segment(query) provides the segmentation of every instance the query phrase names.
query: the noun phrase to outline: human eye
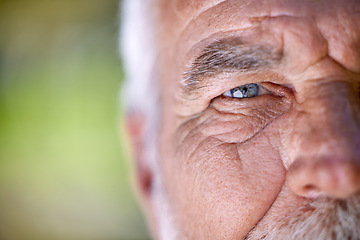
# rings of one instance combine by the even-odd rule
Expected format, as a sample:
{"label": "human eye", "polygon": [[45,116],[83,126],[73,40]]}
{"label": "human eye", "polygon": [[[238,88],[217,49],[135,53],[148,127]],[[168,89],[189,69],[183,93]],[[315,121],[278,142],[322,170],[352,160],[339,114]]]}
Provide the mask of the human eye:
{"label": "human eye", "polygon": [[[210,116],[209,120],[205,121],[203,133],[206,134],[211,133],[222,141],[234,143],[237,142],[243,142],[254,136],[279,117],[291,109],[294,98],[291,88],[286,86],[264,81],[264,82],[244,84],[229,90],[216,97],[211,101],[211,105],[204,111],[202,116]],[[230,88],[236,86],[234,81],[232,86],[227,86]]]}
{"label": "human eye", "polygon": [[237,98],[241,99],[246,98],[253,98],[270,92],[258,84],[252,83],[249,84],[242,85],[225,92],[225,93],[221,94],[226,97]]}

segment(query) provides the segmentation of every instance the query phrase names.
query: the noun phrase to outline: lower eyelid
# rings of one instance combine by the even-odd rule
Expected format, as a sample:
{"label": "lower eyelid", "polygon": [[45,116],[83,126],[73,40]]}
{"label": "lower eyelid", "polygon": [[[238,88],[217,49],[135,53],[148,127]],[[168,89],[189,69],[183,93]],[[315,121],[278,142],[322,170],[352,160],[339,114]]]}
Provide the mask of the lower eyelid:
{"label": "lower eyelid", "polygon": [[212,116],[209,120],[204,122],[200,128],[203,134],[210,134],[226,142],[242,142],[250,138],[259,132],[276,119],[286,113],[291,109],[291,105],[281,97],[267,94],[269,95],[263,95],[256,98],[240,99],[236,99],[225,97],[219,97],[214,100],[207,113]]}
{"label": "lower eyelid", "polygon": [[211,135],[226,142],[240,142],[250,138],[270,124],[276,119],[290,110],[292,105],[293,94],[285,87],[270,83],[266,83],[265,94],[260,96],[252,98],[238,99],[221,95],[213,99],[208,107],[197,117],[192,119],[191,122],[196,121],[196,131],[200,131],[202,136],[207,136]]}

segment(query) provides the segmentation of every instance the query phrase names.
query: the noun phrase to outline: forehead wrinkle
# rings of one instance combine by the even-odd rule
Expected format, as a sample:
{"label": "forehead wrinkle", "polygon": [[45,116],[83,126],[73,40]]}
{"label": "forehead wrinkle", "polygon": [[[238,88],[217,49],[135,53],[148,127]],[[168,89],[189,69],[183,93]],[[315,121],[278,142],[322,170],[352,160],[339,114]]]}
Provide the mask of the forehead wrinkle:
{"label": "forehead wrinkle", "polygon": [[198,89],[203,88],[206,81],[205,80],[222,73],[243,72],[249,73],[262,70],[279,62],[282,55],[262,45],[255,45],[243,43],[240,38],[227,38],[212,43],[205,47],[200,56],[195,59],[185,71],[183,75],[182,87],[185,88],[185,92],[193,92]]}
{"label": "forehead wrinkle", "polygon": [[[189,18],[188,19],[182,28],[181,32],[180,30],[180,35],[186,35],[187,32],[191,32],[193,25],[197,26],[197,22],[201,17],[214,9],[218,8],[220,5],[225,4],[230,1],[228,0],[217,0],[219,1],[215,1],[215,3],[209,4],[205,7],[203,6],[197,10],[193,16]],[[238,10],[240,10],[252,4],[253,1],[244,1],[244,3],[242,7],[238,7]],[[246,24],[246,27],[248,27],[248,24]]]}
{"label": "forehead wrinkle", "polygon": [[159,0],[159,7],[165,11],[161,11],[169,14],[162,15],[161,23],[166,18],[166,22],[170,23],[169,19],[173,19],[171,20],[176,24],[170,24],[169,28],[178,28],[181,36],[187,31],[188,27],[192,25],[192,23],[204,13],[210,11],[225,2],[230,0],[210,0],[212,1],[206,0],[207,1],[201,0]]}
{"label": "forehead wrinkle", "polygon": [[206,0],[208,1],[200,0],[176,0],[174,8],[176,9],[175,11],[179,13],[182,16],[191,14],[191,12],[193,12],[192,14],[195,18],[202,12],[206,11],[219,4],[223,2],[229,0]]}
{"label": "forehead wrinkle", "polygon": [[[201,8],[196,11],[190,16],[181,19],[180,36],[182,36],[177,43],[187,42],[186,46],[192,45],[200,40],[209,37],[213,32],[202,31],[201,33],[194,36],[194,33],[199,27],[207,25],[218,31],[230,31],[250,28],[261,24],[262,20],[266,19],[286,16],[291,17],[302,17],[314,14],[313,10],[321,5],[321,1],[307,0],[309,1],[295,0],[290,1],[288,0],[281,1],[275,0],[259,1],[251,0],[245,1],[239,0],[235,1],[229,0],[223,0],[216,4]],[[227,19],[223,24],[221,21],[222,17],[229,13],[226,10],[236,8],[241,14],[237,17],[232,14],[231,17],[234,21]],[[325,11],[327,13],[322,13],[329,15],[332,8],[335,12],[339,7],[334,7],[333,1],[331,5],[330,2],[326,8],[321,8],[321,11]],[[214,21],[210,22],[212,18]]]}

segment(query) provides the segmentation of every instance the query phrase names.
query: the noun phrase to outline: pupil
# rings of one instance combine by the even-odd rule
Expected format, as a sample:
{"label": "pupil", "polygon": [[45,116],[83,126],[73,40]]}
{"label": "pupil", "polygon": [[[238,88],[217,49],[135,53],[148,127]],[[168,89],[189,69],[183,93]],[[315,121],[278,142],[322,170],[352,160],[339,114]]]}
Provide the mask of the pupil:
{"label": "pupil", "polygon": [[245,86],[243,89],[243,94],[245,95],[248,90],[247,86],[246,88]]}

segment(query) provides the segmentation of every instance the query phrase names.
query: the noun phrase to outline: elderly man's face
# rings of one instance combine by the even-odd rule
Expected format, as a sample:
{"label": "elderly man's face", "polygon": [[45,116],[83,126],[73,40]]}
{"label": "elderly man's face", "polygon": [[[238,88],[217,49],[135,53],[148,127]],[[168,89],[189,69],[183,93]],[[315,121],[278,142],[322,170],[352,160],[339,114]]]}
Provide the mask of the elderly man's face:
{"label": "elderly man's face", "polygon": [[358,194],[360,187],[360,100],[359,96],[360,76],[360,1],[304,0],[265,1],[219,0],[160,0],[159,70],[161,82],[161,109],[159,154],[165,189],[181,239],[360,239],[360,208]]}

